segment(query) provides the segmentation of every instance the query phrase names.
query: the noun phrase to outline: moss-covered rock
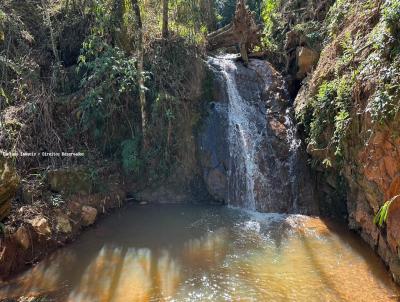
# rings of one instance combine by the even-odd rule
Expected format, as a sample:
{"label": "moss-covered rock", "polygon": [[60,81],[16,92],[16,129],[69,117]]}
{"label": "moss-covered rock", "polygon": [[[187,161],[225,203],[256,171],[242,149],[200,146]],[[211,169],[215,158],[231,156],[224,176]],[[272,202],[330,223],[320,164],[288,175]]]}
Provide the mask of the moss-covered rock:
{"label": "moss-covered rock", "polygon": [[85,195],[91,193],[93,189],[92,181],[91,181],[89,173],[83,169],[79,168],[71,168],[69,169],[61,169],[49,171],[47,175],[47,182],[50,190],[54,192],[68,194],[81,194]]}

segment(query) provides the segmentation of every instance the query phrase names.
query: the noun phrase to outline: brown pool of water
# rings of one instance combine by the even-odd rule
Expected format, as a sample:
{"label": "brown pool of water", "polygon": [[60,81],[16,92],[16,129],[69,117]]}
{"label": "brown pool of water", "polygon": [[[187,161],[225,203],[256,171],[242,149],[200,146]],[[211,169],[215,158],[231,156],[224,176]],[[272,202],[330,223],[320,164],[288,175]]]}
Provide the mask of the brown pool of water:
{"label": "brown pool of water", "polygon": [[320,219],[296,215],[261,214],[223,207],[193,206],[170,206],[129,206],[117,213],[104,219],[96,226],[86,231],[78,241],[58,251],[25,273],[10,281],[0,285],[0,299],[22,296],[42,296],[48,294],[55,301],[86,302],[171,301],[350,301],[395,301],[399,293],[382,263],[366,244],[340,224],[326,223]]}

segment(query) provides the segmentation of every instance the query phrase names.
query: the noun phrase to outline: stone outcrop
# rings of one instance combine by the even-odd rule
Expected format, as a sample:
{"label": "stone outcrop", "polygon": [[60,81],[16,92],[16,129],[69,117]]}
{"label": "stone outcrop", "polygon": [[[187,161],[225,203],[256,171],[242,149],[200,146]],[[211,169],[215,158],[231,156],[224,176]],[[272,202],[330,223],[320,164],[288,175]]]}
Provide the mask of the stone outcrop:
{"label": "stone outcrop", "polygon": [[[13,274],[17,273],[26,268],[28,263],[34,263],[42,259],[58,247],[62,246],[71,240],[77,237],[83,228],[93,224],[100,215],[122,206],[125,200],[125,192],[121,185],[121,180],[115,175],[108,175],[107,184],[107,192],[84,195],[78,193],[66,196],[64,202],[55,207],[51,207],[42,204],[38,207],[34,204],[26,205],[20,208],[17,213],[14,213],[10,216],[6,225],[4,234],[0,238],[0,281],[6,278]],[[111,183],[113,179],[117,183]]]}
{"label": "stone outcrop", "polygon": [[318,52],[307,47],[297,47],[296,52],[296,58],[297,68],[296,79],[300,80],[306,77],[308,73],[310,73],[317,63],[319,58],[319,54]]}
{"label": "stone outcrop", "polygon": [[64,169],[53,170],[48,172],[47,177],[48,185],[51,191],[59,193],[72,194],[77,194],[75,193],[84,194],[89,194],[92,189],[92,184],[90,178],[88,174],[84,169],[74,168]]}

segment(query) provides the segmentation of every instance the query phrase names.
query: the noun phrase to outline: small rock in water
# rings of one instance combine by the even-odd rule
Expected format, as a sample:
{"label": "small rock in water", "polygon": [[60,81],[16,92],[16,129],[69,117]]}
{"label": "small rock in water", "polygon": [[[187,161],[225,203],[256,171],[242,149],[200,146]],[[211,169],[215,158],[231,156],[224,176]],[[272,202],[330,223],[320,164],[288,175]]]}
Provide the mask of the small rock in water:
{"label": "small rock in water", "polygon": [[138,204],[141,205],[146,205],[149,203],[145,201],[142,201]]}

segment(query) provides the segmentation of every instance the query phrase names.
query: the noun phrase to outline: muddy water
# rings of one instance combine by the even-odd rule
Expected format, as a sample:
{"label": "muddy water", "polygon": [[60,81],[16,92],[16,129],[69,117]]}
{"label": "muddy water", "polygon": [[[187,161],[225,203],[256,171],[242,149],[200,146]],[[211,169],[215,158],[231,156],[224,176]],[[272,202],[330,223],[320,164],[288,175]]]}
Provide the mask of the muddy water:
{"label": "muddy water", "polygon": [[383,265],[370,249],[353,234],[333,224],[327,224],[318,219],[292,215],[261,214],[220,207],[180,206],[130,206],[106,219],[83,234],[77,242],[59,251],[29,271],[6,284],[1,285],[0,298],[48,294],[56,301],[95,302],[160,301],[368,301],[394,301],[398,293]]}

